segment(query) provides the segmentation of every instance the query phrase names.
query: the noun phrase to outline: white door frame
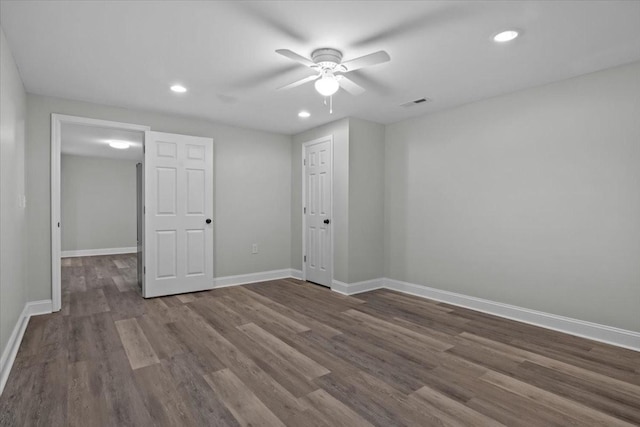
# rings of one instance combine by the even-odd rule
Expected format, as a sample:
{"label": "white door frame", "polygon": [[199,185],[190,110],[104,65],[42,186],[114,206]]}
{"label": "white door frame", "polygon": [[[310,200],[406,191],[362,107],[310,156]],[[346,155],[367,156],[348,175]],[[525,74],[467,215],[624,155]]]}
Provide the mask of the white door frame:
{"label": "white door frame", "polygon": [[329,142],[331,149],[331,168],[330,172],[332,185],[330,190],[331,208],[330,216],[331,220],[330,235],[331,239],[330,252],[331,267],[330,270],[331,282],[328,287],[332,288],[334,276],[334,230],[335,228],[334,215],[334,150],[333,135],[328,135],[309,141],[302,143],[302,157],[301,161],[302,165],[302,199],[301,203],[302,219],[302,280],[307,281],[307,265],[304,259],[306,252],[307,231],[306,222],[306,215],[304,210],[306,199],[306,167],[305,163],[307,147],[322,142]]}
{"label": "white door frame", "polygon": [[150,130],[149,126],[96,119],[53,113],[51,117],[51,268],[52,311],[61,311],[61,230],[59,226],[61,219],[61,204],[60,200],[61,186],[60,173],[62,124],[73,124],[114,129],[144,132]]}

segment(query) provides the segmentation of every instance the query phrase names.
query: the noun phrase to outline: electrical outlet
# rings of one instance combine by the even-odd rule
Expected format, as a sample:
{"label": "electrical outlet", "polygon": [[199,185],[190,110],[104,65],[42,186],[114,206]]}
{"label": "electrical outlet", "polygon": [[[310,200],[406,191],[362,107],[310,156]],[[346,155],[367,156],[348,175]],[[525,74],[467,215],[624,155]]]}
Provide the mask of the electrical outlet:
{"label": "electrical outlet", "polygon": [[252,252],[250,253],[254,254],[257,254],[258,252],[258,245],[257,243],[253,243],[252,246]]}

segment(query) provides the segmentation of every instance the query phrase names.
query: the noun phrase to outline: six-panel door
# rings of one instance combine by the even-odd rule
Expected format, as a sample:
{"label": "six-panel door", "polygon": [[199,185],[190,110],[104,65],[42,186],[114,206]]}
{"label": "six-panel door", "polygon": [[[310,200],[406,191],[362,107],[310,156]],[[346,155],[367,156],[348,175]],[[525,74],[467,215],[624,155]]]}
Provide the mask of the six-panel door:
{"label": "six-panel door", "polygon": [[305,144],[304,149],[305,163],[304,168],[305,184],[305,205],[306,211],[304,220],[305,226],[305,251],[306,259],[305,266],[306,280],[331,287],[332,278],[332,244],[331,225],[332,199],[331,195],[332,187],[332,144],[330,139],[317,142],[318,143]]}
{"label": "six-panel door", "polygon": [[213,222],[206,222],[213,219],[213,139],[148,131],[145,137],[145,256],[146,262],[145,297],[149,297],[205,290],[213,288]]}

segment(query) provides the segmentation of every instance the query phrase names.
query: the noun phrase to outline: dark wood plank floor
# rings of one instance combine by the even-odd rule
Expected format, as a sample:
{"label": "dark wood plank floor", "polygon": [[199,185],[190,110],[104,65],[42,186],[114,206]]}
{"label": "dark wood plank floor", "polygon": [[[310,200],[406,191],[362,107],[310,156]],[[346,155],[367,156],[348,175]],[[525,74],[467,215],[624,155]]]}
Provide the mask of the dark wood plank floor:
{"label": "dark wood plank floor", "polygon": [[136,293],[134,256],[121,255],[67,259],[63,261],[64,304],[62,312],[31,319],[0,403],[1,426],[125,426],[129,425],[198,426],[353,426],[508,425],[513,426],[640,425],[640,353],[629,351],[460,308],[383,290],[347,297],[313,285],[294,280],[282,280],[176,296],[144,300]]}

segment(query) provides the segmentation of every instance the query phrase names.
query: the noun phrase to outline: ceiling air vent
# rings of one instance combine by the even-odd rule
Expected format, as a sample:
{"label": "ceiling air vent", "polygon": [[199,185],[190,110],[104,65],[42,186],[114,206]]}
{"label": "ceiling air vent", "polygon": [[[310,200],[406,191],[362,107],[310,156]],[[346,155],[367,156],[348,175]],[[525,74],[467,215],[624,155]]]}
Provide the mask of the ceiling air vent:
{"label": "ceiling air vent", "polygon": [[417,105],[431,102],[432,100],[428,98],[421,98],[419,99],[413,100],[400,105],[402,107],[407,108],[412,107]]}

